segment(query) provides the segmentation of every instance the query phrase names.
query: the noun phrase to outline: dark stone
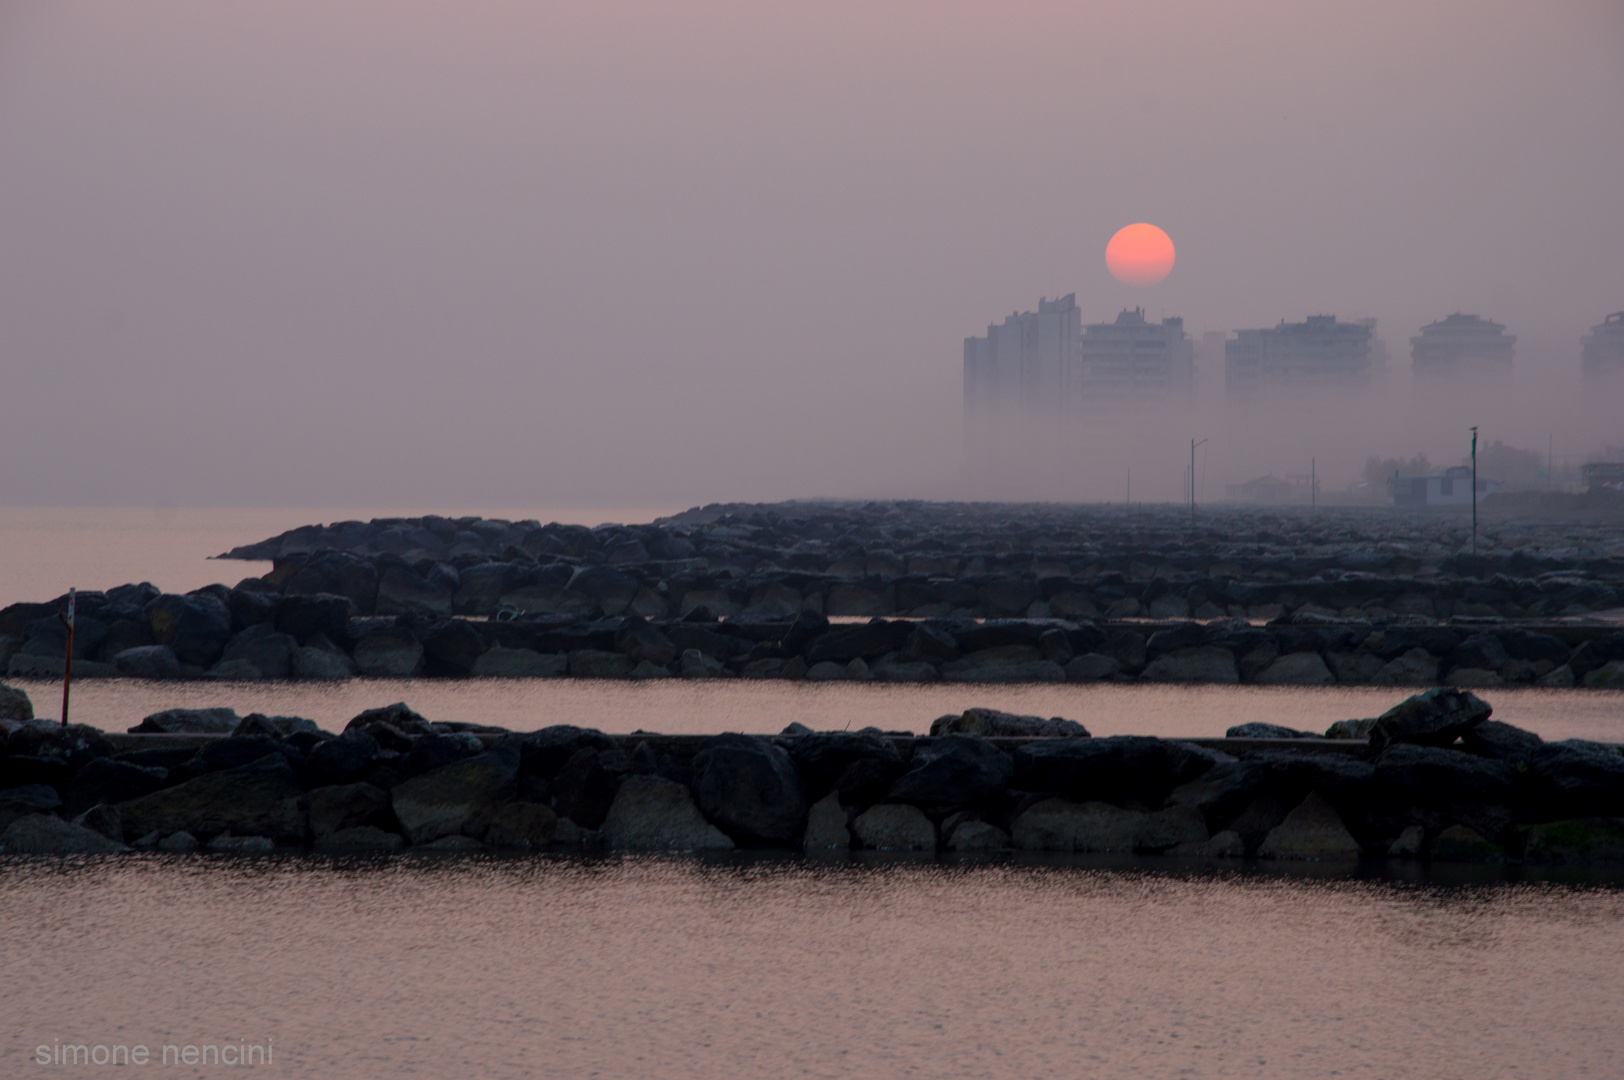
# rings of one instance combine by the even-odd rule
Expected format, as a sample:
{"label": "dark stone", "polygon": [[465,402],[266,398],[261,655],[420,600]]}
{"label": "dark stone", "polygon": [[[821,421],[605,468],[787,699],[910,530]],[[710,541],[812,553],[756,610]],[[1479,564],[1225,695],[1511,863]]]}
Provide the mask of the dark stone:
{"label": "dark stone", "polygon": [[427,843],[441,837],[459,835],[481,837],[499,808],[516,796],[519,758],[516,748],[499,746],[394,785],[390,791],[391,807],[406,836],[414,844]]}
{"label": "dark stone", "polygon": [[345,732],[359,730],[363,731],[375,725],[386,725],[397,731],[410,735],[437,734],[436,729],[424,718],[412,710],[402,701],[388,706],[365,710],[346,723]]}
{"label": "dark stone", "polygon": [[311,786],[343,785],[356,781],[365,774],[380,749],[378,742],[368,734],[358,730],[346,732],[342,737],[322,741],[307,750],[305,772]]}
{"label": "dark stone", "polygon": [[1043,624],[1023,619],[988,619],[980,623],[966,623],[953,632],[962,654],[1011,645],[1025,645],[1036,646],[1043,631],[1048,628]]}
{"label": "dark stone", "polygon": [[289,675],[292,654],[299,644],[294,636],[277,631],[269,622],[250,627],[237,635],[226,645],[221,661],[244,660],[253,664],[266,678],[281,678]]}
{"label": "dark stone", "polygon": [[208,668],[218,661],[231,634],[231,615],[225,604],[211,595],[186,595],[164,594],[148,603],[144,610],[157,644],[169,646],[180,663]]}
{"label": "dark stone", "polygon": [[368,826],[390,830],[395,826],[389,792],[367,783],[353,783],[312,788],[308,795],[311,831],[317,840],[346,828]]}
{"label": "dark stone", "polygon": [[620,784],[618,775],[605,767],[599,750],[588,746],[577,750],[550,781],[549,788],[553,798],[553,807],[560,817],[567,817],[584,828],[597,829],[603,822]]}
{"label": "dark stone", "polygon": [[238,633],[250,627],[274,622],[276,609],[280,597],[277,593],[255,589],[247,589],[240,587],[231,590],[226,604],[231,617],[233,631]]}
{"label": "dark stone", "polygon": [[1447,746],[1489,717],[1492,711],[1491,706],[1471,693],[1448,687],[1438,687],[1410,697],[1378,717],[1370,737],[1370,745],[1378,750],[1395,743],[1429,746]]}
{"label": "dark stone", "polygon": [[891,786],[889,799],[935,809],[963,806],[989,798],[1008,787],[1016,769],[1009,756],[985,739],[967,735],[946,735],[916,741],[909,769]]}
{"label": "dark stone", "polygon": [[569,591],[590,597],[607,616],[618,616],[626,609],[642,586],[635,578],[606,566],[590,566],[582,569],[572,578],[567,587]]}
{"label": "dark stone", "polygon": [[1319,738],[1319,733],[1304,732],[1280,725],[1260,722],[1251,722],[1227,728],[1225,734],[1225,738],[1277,739]]}
{"label": "dark stone", "polygon": [[613,738],[596,729],[585,729],[572,725],[556,725],[519,736],[518,745],[521,758],[521,773],[545,780],[552,780],[573,756],[582,749],[590,748],[605,752],[615,751],[618,745]]}
{"label": "dark stone", "polygon": [[121,675],[136,678],[164,680],[179,679],[182,674],[180,662],[173,650],[168,645],[147,645],[123,650],[112,657],[112,662]]}
{"label": "dark stone", "polygon": [[928,623],[919,623],[904,642],[902,653],[906,660],[916,662],[943,663],[955,659],[960,655],[956,637],[944,626]]}
{"label": "dark stone", "polygon": [[32,814],[48,814],[54,812],[63,805],[63,800],[55,786],[41,783],[27,783],[0,789],[0,830],[4,829],[17,819]]}
{"label": "dark stone", "polygon": [[65,790],[77,770],[65,758],[48,756],[13,754],[0,759],[0,788],[10,788],[28,786],[47,786],[57,790]]}
{"label": "dark stone", "polygon": [[57,722],[37,719],[25,723],[13,730],[6,738],[5,746],[7,755],[29,755],[66,760],[75,770],[95,758],[113,756],[114,750],[104,731],[82,724],[71,724],[65,729]]}
{"label": "dark stone", "polygon": [[853,763],[870,759],[887,763],[893,770],[886,781],[886,786],[903,768],[900,753],[892,740],[876,735],[857,732],[828,732],[800,736],[793,741],[789,752],[801,770],[810,802],[822,798]]}
{"label": "dark stone", "polygon": [[1175,788],[1168,797],[1168,805],[1184,806],[1197,810],[1205,816],[1210,832],[1214,833],[1252,803],[1262,789],[1265,771],[1259,763],[1247,760],[1233,760],[1214,766],[1199,777]]}
{"label": "dark stone", "polygon": [[1145,643],[1146,655],[1151,658],[1181,649],[1199,647],[1208,644],[1212,634],[1208,628],[1202,625],[1193,623],[1187,623],[1153,633]]}
{"label": "dark stone", "polygon": [[233,708],[193,709],[179,708],[164,710],[145,717],[140,724],[127,730],[132,733],[230,734],[242,721]]}
{"label": "dark stone", "polygon": [[1104,738],[1047,740],[1022,746],[1014,753],[1014,786],[1023,790],[1055,792],[1078,802],[1096,800],[1121,804],[1131,799],[1148,807],[1161,806],[1171,786],[1171,771],[1165,746],[1159,738],[1141,736],[1115,736]]}
{"label": "dark stone", "polygon": [[409,775],[417,775],[431,771],[483,752],[483,743],[476,737],[465,733],[424,735],[417,739],[406,757],[404,764],[405,772]]}
{"label": "dark stone", "polygon": [[1499,721],[1488,720],[1477,725],[1462,735],[1461,746],[1466,752],[1489,758],[1516,763],[1528,761],[1534,751],[1544,743],[1541,737],[1536,734]]}
{"label": "dark stone", "polygon": [[1555,636],[1519,629],[1497,630],[1497,636],[1511,658],[1529,661],[1547,660],[1558,666],[1567,663],[1571,650],[1567,644]]}
{"label": "dark stone", "polygon": [[[30,624],[25,630],[25,643],[16,654],[62,657],[66,654],[67,628],[55,615]],[[89,659],[96,655],[108,632],[107,625],[96,619],[76,614],[73,655],[75,659]]]}
{"label": "dark stone", "polygon": [[464,676],[469,674],[474,662],[487,646],[476,629],[465,619],[439,619],[421,631],[420,638],[424,651],[424,670],[427,675]]}
{"label": "dark stone", "polygon": [[1616,746],[1583,740],[1566,740],[1540,745],[1529,757],[1538,815],[1546,820],[1595,816],[1617,816],[1624,813],[1624,755]]}
{"label": "dark stone", "polygon": [[168,768],[142,766],[126,761],[109,758],[97,758],[81,768],[68,785],[64,797],[66,814],[74,815],[98,803],[118,803],[145,795],[162,787],[168,776]]}
{"label": "dark stone", "polygon": [[1399,821],[1424,824],[1431,828],[1442,828],[1454,823],[1466,824],[1487,836],[1495,835],[1505,826],[1506,807],[1513,803],[1518,772],[1515,765],[1444,748],[1399,743],[1388,746],[1375,763],[1374,801],[1383,812]]}
{"label": "dark stone", "polygon": [[24,722],[35,718],[32,703],[25,691],[0,683],[0,720]]}
{"label": "dark stone", "polygon": [[669,637],[640,616],[632,615],[622,620],[615,639],[616,650],[627,655],[634,661],[647,661],[662,667],[669,664],[679,654],[676,646]]}
{"label": "dark stone", "polygon": [[867,807],[884,798],[897,778],[901,776],[905,768],[900,759],[892,760],[881,758],[864,758],[853,762],[845,769],[835,784],[839,802],[848,806]]}
{"label": "dark stone", "polygon": [[1494,633],[1480,633],[1467,638],[1447,656],[1447,668],[1465,668],[1495,671],[1510,659],[1508,652]]}
{"label": "dark stone", "polygon": [[123,618],[115,621],[107,627],[107,633],[98,646],[94,658],[101,662],[112,663],[119,654],[131,649],[150,647],[155,644],[150,624],[140,616],[136,618]]}
{"label": "dark stone", "polygon": [[274,739],[263,736],[234,736],[210,742],[199,751],[198,757],[210,772],[237,769],[271,754],[282,756],[296,769],[303,766],[304,762],[296,750]]}
{"label": "dark stone", "polygon": [[280,753],[273,753],[240,768],[214,772],[118,805],[128,835],[139,837],[155,830],[165,834],[183,831],[200,838],[211,837],[228,830],[239,836],[265,836],[277,841],[300,842],[306,834],[306,803],[292,767]]}
{"label": "dark stone", "polygon": [[1594,638],[1585,642],[1574,651],[1568,661],[1576,679],[1582,681],[1586,674],[1614,660],[1624,660],[1624,630],[1602,638]]}
{"label": "dark stone", "polygon": [[294,636],[302,646],[319,633],[334,641],[345,640],[353,606],[349,598],[345,596],[319,593],[311,595],[286,595],[276,606],[274,620],[277,631]]}
{"label": "dark stone", "polygon": [[1051,628],[1039,635],[1038,647],[1044,658],[1062,666],[1072,659],[1075,654],[1072,644],[1065,630],[1058,628]]}
{"label": "dark stone", "polygon": [[806,660],[810,664],[826,661],[845,663],[857,658],[873,659],[901,648],[913,630],[913,624],[899,621],[892,622],[876,618],[867,624],[838,626],[813,639],[806,652]]}
{"label": "dark stone", "polygon": [[1144,636],[1134,631],[1124,630],[1109,636],[1099,651],[1107,655],[1113,656],[1124,669],[1130,672],[1136,672],[1145,665],[1147,658],[1146,641]]}
{"label": "dark stone", "polygon": [[766,738],[730,733],[705,740],[692,763],[692,787],[695,801],[706,817],[741,843],[789,843],[802,831],[806,815],[806,805],[798,774],[788,753]]}
{"label": "dark stone", "polygon": [[679,651],[694,649],[720,660],[725,660],[748,653],[754,648],[750,641],[717,632],[702,625],[684,622],[673,626],[665,633],[667,637]]}
{"label": "dark stone", "polygon": [[[817,612],[802,610],[794,618],[780,641],[780,648],[784,655],[794,655],[803,654],[807,646],[813,639],[827,630],[830,625],[826,617]],[[683,649],[698,646],[684,645],[679,647]],[[721,656],[712,652],[712,656]]]}

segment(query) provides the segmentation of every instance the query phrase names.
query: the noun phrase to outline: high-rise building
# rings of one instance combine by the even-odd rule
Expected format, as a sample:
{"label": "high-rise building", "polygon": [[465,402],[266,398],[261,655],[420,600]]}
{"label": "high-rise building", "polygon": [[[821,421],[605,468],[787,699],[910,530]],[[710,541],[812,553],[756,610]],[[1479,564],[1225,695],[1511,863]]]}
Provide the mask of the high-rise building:
{"label": "high-rise building", "polygon": [[1624,310],[1607,316],[1602,323],[1592,328],[1590,334],[1582,338],[1582,371],[1587,384],[1597,380],[1624,380]]}
{"label": "high-rise building", "polygon": [[1092,403],[1105,403],[1135,400],[1159,400],[1190,393],[1194,383],[1195,346],[1184,331],[1182,318],[1166,318],[1157,323],[1146,320],[1142,307],[1122,311],[1113,322],[1087,325],[1078,343],[1075,360],[1061,393],[1069,405],[1085,407]]}
{"label": "high-rise building", "polygon": [[1013,313],[1000,324],[989,324],[987,336],[964,338],[964,389],[966,409],[972,414],[1014,406],[1028,411],[1059,402],[1065,376],[1072,363],[1080,333],[1080,313],[1073,293],[1055,300],[1041,299],[1037,312]]}
{"label": "high-rise building", "polygon": [[1411,338],[1413,375],[1420,377],[1445,377],[1508,370],[1512,367],[1516,337],[1505,333],[1505,326],[1473,315],[1456,313],[1422,328],[1419,335]]}
{"label": "high-rise building", "polygon": [[1260,392],[1367,387],[1371,365],[1371,343],[1374,321],[1338,322],[1334,316],[1310,316],[1301,324],[1281,323],[1273,329],[1238,330],[1236,339],[1225,343],[1225,377],[1227,393],[1246,397]]}

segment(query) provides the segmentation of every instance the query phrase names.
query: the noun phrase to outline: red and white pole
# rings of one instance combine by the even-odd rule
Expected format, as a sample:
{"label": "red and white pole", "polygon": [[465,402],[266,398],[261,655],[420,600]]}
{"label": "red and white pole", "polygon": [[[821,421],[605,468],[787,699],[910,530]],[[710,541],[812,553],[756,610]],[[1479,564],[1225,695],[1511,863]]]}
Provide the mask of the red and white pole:
{"label": "red and white pole", "polygon": [[67,729],[69,714],[69,702],[74,641],[74,631],[76,604],[76,589],[70,587],[65,611],[59,613],[59,617],[65,625],[67,630],[61,720],[63,729]]}

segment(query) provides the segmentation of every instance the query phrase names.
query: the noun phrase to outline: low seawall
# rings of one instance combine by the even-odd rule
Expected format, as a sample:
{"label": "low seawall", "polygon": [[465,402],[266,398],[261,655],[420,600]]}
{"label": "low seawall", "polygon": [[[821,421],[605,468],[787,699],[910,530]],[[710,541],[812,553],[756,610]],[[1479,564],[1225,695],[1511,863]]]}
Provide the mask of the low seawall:
{"label": "low seawall", "polygon": [[937,719],[928,735],[873,730],[816,732],[795,726],[779,736],[611,734],[566,725],[521,734],[463,724],[431,723],[402,705],[364,712],[336,736],[293,718],[248,717],[229,735],[170,733],[115,735],[35,721],[9,723],[0,770],[0,843],[8,854],[130,850],[257,852],[287,847],[356,852],[475,850],[709,850],[752,847],[828,852],[849,850],[1126,852],[1196,858],[1610,862],[1624,860],[1624,754],[1617,746],[1573,740],[1546,744],[1537,735],[1489,719],[1490,706],[1468,693],[1441,689],[1414,696],[1370,723],[1365,739],[1164,739],[1136,736],[1092,738],[1075,723],[975,709]]}

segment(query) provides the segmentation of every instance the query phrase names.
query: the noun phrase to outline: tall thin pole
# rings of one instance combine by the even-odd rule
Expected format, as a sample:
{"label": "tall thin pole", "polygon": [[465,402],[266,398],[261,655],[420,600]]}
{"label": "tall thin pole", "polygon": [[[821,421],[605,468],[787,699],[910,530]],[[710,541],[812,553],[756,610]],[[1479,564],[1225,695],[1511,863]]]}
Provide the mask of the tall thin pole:
{"label": "tall thin pole", "polygon": [[1547,491],[1552,490],[1554,486],[1554,433],[1548,433],[1548,454],[1547,477]]}
{"label": "tall thin pole", "polygon": [[1316,459],[1311,456],[1311,509],[1317,509],[1317,482]]}
{"label": "tall thin pole", "polygon": [[1190,500],[1191,522],[1192,528],[1195,523],[1195,489],[1194,485],[1195,471],[1195,441],[1192,437],[1191,443],[1190,458]]}
{"label": "tall thin pole", "polygon": [[1476,456],[1478,427],[1474,425],[1470,428],[1472,433],[1471,446],[1472,490],[1472,554],[1476,555],[1477,523],[1477,463]]}
{"label": "tall thin pole", "polygon": [[61,716],[61,724],[64,731],[69,725],[69,700],[73,652],[76,603],[76,589],[70,588],[65,611],[59,612],[59,617],[66,627],[66,642],[64,676]]}

